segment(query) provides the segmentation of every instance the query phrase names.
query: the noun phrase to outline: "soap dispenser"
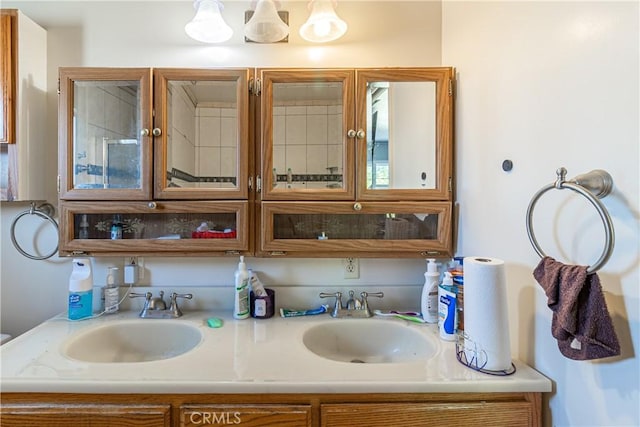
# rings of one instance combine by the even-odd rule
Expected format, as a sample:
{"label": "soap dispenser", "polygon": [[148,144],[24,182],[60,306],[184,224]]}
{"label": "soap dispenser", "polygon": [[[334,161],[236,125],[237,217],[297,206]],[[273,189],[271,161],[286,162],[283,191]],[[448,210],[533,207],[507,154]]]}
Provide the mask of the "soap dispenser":
{"label": "soap dispenser", "polygon": [[422,291],[421,298],[421,312],[424,320],[429,323],[438,323],[438,287],[440,274],[438,270],[438,265],[435,261],[435,259],[428,259],[427,268],[426,272],[424,273],[425,281]]}
{"label": "soap dispenser", "polygon": [[240,261],[234,275],[234,305],[233,316],[237,319],[245,319],[249,317],[249,286],[250,276],[244,261],[244,256],[240,256]]}

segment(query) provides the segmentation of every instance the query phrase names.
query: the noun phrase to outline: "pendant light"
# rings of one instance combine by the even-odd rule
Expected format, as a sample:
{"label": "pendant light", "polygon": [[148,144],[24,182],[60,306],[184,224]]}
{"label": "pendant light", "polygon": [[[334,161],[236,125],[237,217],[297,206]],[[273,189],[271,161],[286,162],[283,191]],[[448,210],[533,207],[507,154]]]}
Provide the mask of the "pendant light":
{"label": "pendant light", "polygon": [[221,16],[221,12],[224,8],[220,0],[194,0],[194,7],[196,10],[196,14],[192,20],[185,25],[185,31],[189,37],[201,42],[208,43],[219,43],[229,40],[233,34],[233,30],[229,27]]}
{"label": "pendant light", "polygon": [[301,27],[299,32],[302,38],[308,41],[320,43],[332,41],[337,39],[344,35],[347,30],[347,24],[341,19],[337,15],[335,11],[336,4],[336,0],[311,0],[308,6],[311,11],[309,18]]}
{"label": "pendant light", "polygon": [[253,15],[245,25],[244,30],[245,37],[251,41],[261,43],[276,43],[286,38],[289,33],[289,28],[287,24],[283,22],[279,15],[275,4],[273,0],[258,0]]}

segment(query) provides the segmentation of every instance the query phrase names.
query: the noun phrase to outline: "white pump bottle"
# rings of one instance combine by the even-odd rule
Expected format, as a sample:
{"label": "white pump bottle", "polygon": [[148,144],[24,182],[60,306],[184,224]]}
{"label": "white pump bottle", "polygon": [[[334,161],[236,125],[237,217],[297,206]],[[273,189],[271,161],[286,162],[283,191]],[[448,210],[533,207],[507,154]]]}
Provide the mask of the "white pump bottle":
{"label": "white pump bottle", "polygon": [[237,269],[234,275],[234,279],[235,292],[233,317],[237,319],[245,319],[249,317],[249,286],[250,276],[244,261],[244,256],[240,256],[240,261]]}
{"label": "white pump bottle", "polygon": [[435,261],[435,259],[428,259],[427,270],[424,274],[425,278],[425,282],[423,288],[421,298],[421,312],[424,320],[429,323],[438,323],[438,292],[439,278],[440,274],[438,270],[438,265]]}

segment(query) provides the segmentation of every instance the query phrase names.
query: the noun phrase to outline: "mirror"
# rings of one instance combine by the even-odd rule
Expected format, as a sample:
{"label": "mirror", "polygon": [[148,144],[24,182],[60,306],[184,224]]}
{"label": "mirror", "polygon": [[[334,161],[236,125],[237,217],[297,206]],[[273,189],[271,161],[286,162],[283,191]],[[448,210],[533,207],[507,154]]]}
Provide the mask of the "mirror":
{"label": "mirror", "polygon": [[367,83],[366,103],[367,109],[366,113],[367,121],[366,135],[367,145],[367,166],[366,189],[436,189],[436,82],[404,82],[372,81]]}
{"label": "mirror", "polygon": [[141,157],[141,147],[138,131],[141,127],[140,86],[138,81],[75,81],[74,86],[73,146],[73,166],[74,188],[81,189],[116,188],[125,189],[140,189],[142,184],[140,175]]}
{"label": "mirror", "polygon": [[167,114],[168,118],[167,139],[166,186],[186,188],[238,188],[238,122],[237,81],[210,81],[168,80]]}
{"label": "mirror", "polygon": [[343,156],[343,84],[339,82],[306,82],[302,83],[273,83],[273,187],[279,189],[310,189],[343,188],[344,161]]}

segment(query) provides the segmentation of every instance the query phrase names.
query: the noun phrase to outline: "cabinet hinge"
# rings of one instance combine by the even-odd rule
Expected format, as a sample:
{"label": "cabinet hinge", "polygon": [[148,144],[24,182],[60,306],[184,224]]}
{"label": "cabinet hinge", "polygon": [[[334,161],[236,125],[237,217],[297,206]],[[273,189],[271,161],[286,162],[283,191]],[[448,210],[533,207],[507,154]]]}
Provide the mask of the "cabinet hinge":
{"label": "cabinet hinge", "polygon": [[439,251],[423,251],[419,254],[423,257],[432,256],[436,256],[441,254],[441,252]]}
{"label": "cabinet hinge", "polygon": [[253,178],[251,175],[248,179],[248,187],[250,193],[253,189]]}
{"label": "cabinet hinge", "polygon": [[60,193],[61,191],[61,176],[59,175],[57,175],[57,193]]}
{"label": "cabinet hinge", "polygon": [[256,193],[261,193],[261,177],[258,175],[256,178]]}
{"label": "cabinet hinge", "polygon": [[260,96],[261,94],[261,81],[258,77],[257,79],[250,79],[249,84],[249,93],[254,95],[256,96]]}
{"label": "cabinet hinge", "polygon": [[454,85],[453,79],[449,79],[448,88],[448,95],[453,97]]}
{"label": "cabinet hinge", "polygon": [[269,254],[269,255],[274,256],[282,256],[286,255],[286,252],[282,251],[271,251]]}
{"label": "cabinet hinge", "polygon": [[61,86],[60,79],[58,78],[57,90],[57,94],[60,95],[61,91],[60,84]]}
{"label": "cabinet hinge", "polygon": [[448,191],[451,192],[452,192],[452,185],[453,187],[452,181],[452,177],[449,177],[448,182]]}
{"label": "cabinet hinge", "polygon": [[236,250],[229,250],[225,251],[225,254],[230,255],[239,255],[240,253],[240,251]]}
{"label": "cabinet hinge", "polygon": [[70,253],[74,256],[84,255],[88,255],[89,254],[85,251],[73,251]]}

